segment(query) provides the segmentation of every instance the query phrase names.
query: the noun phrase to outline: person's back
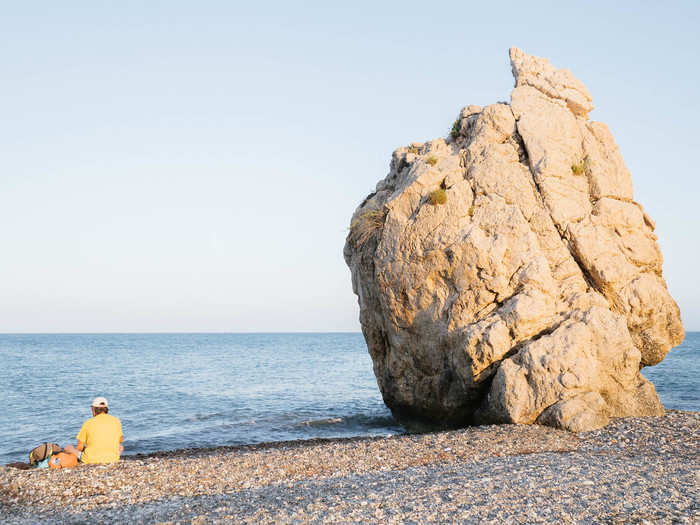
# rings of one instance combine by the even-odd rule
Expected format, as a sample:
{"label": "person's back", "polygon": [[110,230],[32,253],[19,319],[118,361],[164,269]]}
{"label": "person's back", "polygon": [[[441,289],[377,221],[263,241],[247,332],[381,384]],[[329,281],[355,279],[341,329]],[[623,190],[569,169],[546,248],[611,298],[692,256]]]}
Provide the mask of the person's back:
{"label": "person's back", "polygon": [[76,456],[80,462],[88,464],[118,462],[123,449],[122,443],[123,439],[121,421],[117,418],[108,414],[109,409],[107,401],[104,397],[98,397],[93,400],[91,407],[93,417],[84,422],[77,436],[77,446],[65,445],[64,451]]}
{"label": "person's back", "polygon": [[81,458],[81,462],[88,464],[93,463],[105,463],[118,462],[120,455],[120,442],[122,438],[122,427],[119,419],[107,413],[100,413],[89,419],[84,423],[77,437],[77,439],[85,445]]}

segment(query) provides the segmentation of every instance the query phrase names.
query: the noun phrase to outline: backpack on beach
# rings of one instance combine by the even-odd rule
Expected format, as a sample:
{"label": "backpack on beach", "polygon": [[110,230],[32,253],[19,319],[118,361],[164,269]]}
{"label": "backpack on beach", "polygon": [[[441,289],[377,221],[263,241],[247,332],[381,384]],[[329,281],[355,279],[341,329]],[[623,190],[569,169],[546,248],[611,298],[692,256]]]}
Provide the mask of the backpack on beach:
{"label": "backpack on beach", "polygon": [[62,450],[60,446],[55,443],[46,442],[36,447],[30,452],[29,457],[29,465],[35,466],[51,457],[53,455],[58,453]]}

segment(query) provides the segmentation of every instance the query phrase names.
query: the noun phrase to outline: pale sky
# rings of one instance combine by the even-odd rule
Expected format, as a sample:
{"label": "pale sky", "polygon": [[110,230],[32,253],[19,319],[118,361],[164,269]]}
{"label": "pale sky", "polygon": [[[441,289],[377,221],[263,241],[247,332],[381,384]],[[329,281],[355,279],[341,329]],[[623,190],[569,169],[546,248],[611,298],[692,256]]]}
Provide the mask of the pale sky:
{"label": "pale sky", "polygon": [[637,199],[657,223],[667,283],[682,312],[686,330],[700,330],[700,248],[700,172],[694,158],[700,148],[698,87],[700,83],[700,2],[579,2],[418,2],[351,2],[339,7],[330,2],[132,1],[29,1],[0,3],[0,221],[3,225],[0,264],[0,332],[321,331],[359,331],[358,308],[342,253],[347,226],[356,206],[386,174],[393,148],[446,135],[461,106],[508,100],[513,85],[507,49],[514,45],[572,71],[590,89],[596,108],[589,117],[608,123],[631,171]]}

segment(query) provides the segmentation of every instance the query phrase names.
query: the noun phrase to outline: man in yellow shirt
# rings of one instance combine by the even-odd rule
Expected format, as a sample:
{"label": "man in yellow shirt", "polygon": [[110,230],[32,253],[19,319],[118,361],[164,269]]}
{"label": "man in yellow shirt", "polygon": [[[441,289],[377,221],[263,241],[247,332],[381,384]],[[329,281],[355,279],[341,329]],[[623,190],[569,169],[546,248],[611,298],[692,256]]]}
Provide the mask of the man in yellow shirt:
{"label": "man in yellow shirt", "polygon": [[108,414],[108,401],[103,397],[97,397],[93,401],[91,406],[93,417],[84,422],[77,436],[77,446],[68,445],[64,447],[64,451],[78,456],[81,462],[86,464],[97,463],[108,463],[117,462],[123,451],[123,438],[121,422],[118,418]]}

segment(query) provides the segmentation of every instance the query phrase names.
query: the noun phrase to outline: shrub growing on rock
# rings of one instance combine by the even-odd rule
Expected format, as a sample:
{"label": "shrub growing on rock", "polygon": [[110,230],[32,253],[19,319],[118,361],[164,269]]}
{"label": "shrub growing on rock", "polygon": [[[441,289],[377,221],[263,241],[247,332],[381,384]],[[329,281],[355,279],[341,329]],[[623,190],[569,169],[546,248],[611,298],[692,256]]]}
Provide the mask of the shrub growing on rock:
{"label": "shrub growing on rock", "polygon": [[447,195],[444,189],[440,188],[430,193],[429,200],[432,205],[441,205],[447,202]]}
{"label": "shrub growing on rock", "polygon": [[378,234],[383,227],[386,216],[386,211],[382,209],[371,209],[363,211],[352,220],[350,227],[349,241],[353,243],[356,247],[360,247],[370,239]]}
{"label": "shrub growing on rock", "polygon": [[587,156],[581,160],[572,164],[571,169],[573,174],[577,175],[581,175],[587,172],[589,168],[589,161]]}
{"label": "shrub growing on rock", "polygon": [[453,123],[450,133],[450,135],[453,139],[457,138],[461,130],[461,119],[458,117]]}

